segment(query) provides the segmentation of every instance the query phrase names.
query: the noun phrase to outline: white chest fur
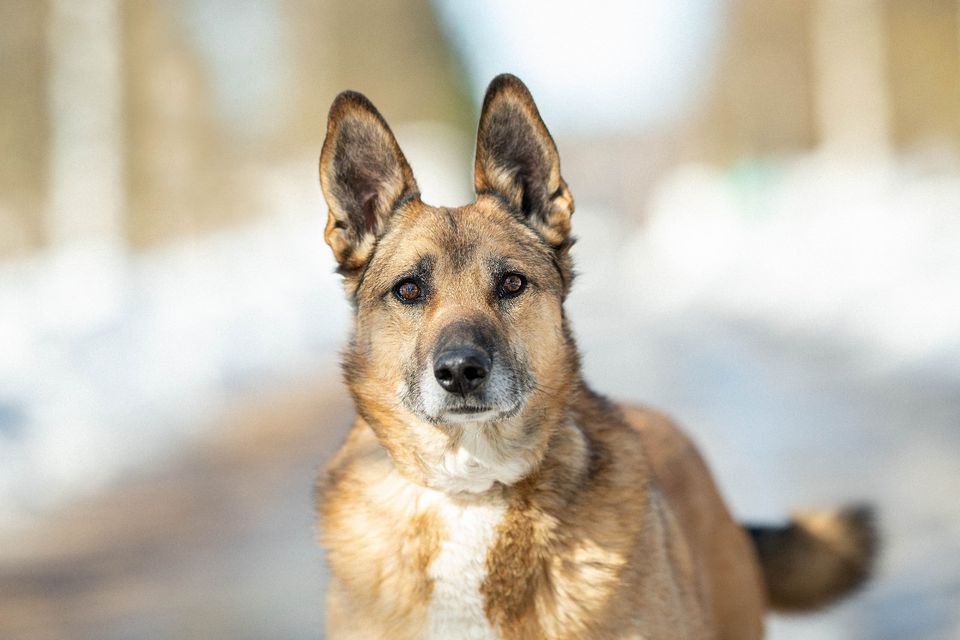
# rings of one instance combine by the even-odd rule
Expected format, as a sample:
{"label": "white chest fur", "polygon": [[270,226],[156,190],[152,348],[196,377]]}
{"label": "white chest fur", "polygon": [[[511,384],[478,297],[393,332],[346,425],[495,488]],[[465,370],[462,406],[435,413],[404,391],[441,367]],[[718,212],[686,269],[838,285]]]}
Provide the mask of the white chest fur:
{"label": "white chest fur", "polygon": [[488,552],[495,541],[497,528],[503,517],[505,509],[502,504],[459,504],[444,496],[438,505],[446,528],[446,536],[437,555],[427,571],[433,582],[433,590],[428,610],[426,639],[435,640],[461,638],[468,640],[484,640],[497,638],[498,634],[485,616],[483,598],[480,589],[486,576],[486,560]]}

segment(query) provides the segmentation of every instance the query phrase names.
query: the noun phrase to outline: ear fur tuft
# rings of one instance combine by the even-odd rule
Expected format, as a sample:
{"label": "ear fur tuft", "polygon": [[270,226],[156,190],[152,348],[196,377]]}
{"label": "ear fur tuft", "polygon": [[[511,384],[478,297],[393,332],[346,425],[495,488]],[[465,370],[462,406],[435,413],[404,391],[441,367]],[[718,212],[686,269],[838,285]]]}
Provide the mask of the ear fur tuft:
{"label": "ear fur tuft", "polygon": [[359,92],[345,91],[336,97],[329,112],[326,136],[320,158],[320,182],[329,210],[325,238],[343,272],[358,270],[369,260],[377,240],[385,229],[387,221],[396,205],[405,198],[419,198],[418,188],[411,169],[384,118],[369,100]]}
{"label": "ear fur tuft", "polygon": [[493,193],[508,201],[521,215],[526,223],[539,233],[551,245],[558,248],[569,242],[570,222],[574,209],[573,199],[560,172],[559,152],[543,121],[528,89],[518,78],[508,73],[496,77],[489,85],[482,108],[478,130],[477,151],[475,163],[475,187],[478,194]]}

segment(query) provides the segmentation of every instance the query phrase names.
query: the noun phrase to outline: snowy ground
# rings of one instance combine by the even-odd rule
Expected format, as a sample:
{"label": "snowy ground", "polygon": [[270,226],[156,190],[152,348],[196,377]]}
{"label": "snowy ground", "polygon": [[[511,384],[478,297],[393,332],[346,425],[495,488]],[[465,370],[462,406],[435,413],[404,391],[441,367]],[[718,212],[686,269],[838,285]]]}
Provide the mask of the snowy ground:
{"label": "snowy ground", "polygon": [[[772,622],[773,639],[908,638],[948,640],[960,631],[960,395],[960,179],[897,163],[864,165],[812,157],[778,165],[745,166],[724,174],[702,167],[681,168],[652,195],[648,225],[640,230],[625,217],[580,203],[576,216],[578,279],[569,306],[590,382],[608,395],[656,404],[680,418],[702,446],[735,512],[745,519],[779,518],[795,507],[869,499],[879,507],[886,542],[879,578],[866,593],[822,616]],[[276,390],[303,378],[334,378],[335,352],[345,333],[348,312],[323,243],[313,174],[299,168],[270,179],[278,215],[260,224],[131,259],[115,253],[73,253],[0,270],[0,338],[7,349],[0,363],[0,527],[27,528],[47,510],[95,493],[128,470],[163,469],[223,407],[268,388]],[[271,619],[301,620],[285,637],[315,637],[316,613],[288,611],[318,601],[302,597],[303,579],[292,577],[312,545],[307,531],[295,538],[259,530],[217,549],[221,561],[203,581],[222,575],[237,599],[258,609],[257,623],[244,616],[247,638],[269,636]],[[425,170],[414,145],[408,153],[427,192],[446,175],[442,158]],[[270,516],[302,523],[309,501],[284,496]],[[302,591],[294,604],[257,592],[265,583]],[[276,567],[237,565],[238,544],[246,556],[279,557]],[[237,637],[237,627],[227,625],[213,636]],[[459,194],[441,195],[436,202],[463,202]]]}

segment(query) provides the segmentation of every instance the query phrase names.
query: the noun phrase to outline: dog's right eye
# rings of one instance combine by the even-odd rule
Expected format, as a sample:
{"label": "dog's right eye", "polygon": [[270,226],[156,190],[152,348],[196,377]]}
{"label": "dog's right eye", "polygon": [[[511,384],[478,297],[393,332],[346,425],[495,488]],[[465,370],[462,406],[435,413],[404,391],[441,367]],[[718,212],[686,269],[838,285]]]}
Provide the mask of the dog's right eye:
{"label": "dog's right eye", "polygon": [[420,283],[415,278],[405,278],[396,284],[394,288],[394,294],[402,303],[409,304],[419,302],[423,297],[423,289]]}

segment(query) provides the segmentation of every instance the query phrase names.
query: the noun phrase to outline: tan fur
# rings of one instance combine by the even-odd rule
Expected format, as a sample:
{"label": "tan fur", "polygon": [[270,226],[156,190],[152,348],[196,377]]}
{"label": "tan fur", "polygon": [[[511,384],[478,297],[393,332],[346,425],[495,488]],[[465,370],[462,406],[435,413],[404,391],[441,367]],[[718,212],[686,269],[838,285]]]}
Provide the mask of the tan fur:
{"label": "tan fur", "polygon": [[[767,598],[757,554],[744,530],[730,516],[705,465],[690,441],[662,415],[640,408],[618,408],[592,392],[581,379],[576,348],[562,308],[572,275],[569,254],[573,200],[562,178],[556,149],[525,87],[516,78],[501,76],[492,83],[481,115],[476,166],[477,202],[460,208],[432,207],[420,201],[411,172],[383,119],[365,99],[349,93],[334,102],[321,161],[321,182],[331,210],[326,237],[340,264],[355,311],[354,332],[345,353],[344,374],[360,415],[343,447],[320,478],[317,491],[321,542],[327,549],[332,578],[327,612],[328,638],[420,638],[460,624],[485,637],[512,639],[759,639]],[[463,325],[483,336],[509,390],[506,400],[496,395],[498,417],[477,422],[454,419],[433,405],[451,398],[430,378],[437,346],[452,329]],[[516,298],[500,293],[496,283],[504,273],[522,273],[528,285]],[[463,585],[479,574],[476,593],[453,593],[460,577],[436,573],[437,567],[463,566]],[[466,513],[497,519],[474,524],[472,539],[450,515]],[[409,305],[397,296],[397,285],[414,278],[422,295]],[[839,546],[846,537],[831,535],[829,522],[807,522]],[[438,580],[447,599],[437,609]]]}
{"label": "tan fur", "polygon": [[355,428],[331,465],[328,481],[340,497],[324,501],[319,509],[324,532],[323,543],[329,550],[328,558],[333,576],[328,598],[328,632],[331,637],[398,638],[418,638],[417,630],[424,625],[425,604],[432,586],[426,575],[427,566],[436,552],[443,530],[422,492],[400,476],[368,428]]}

